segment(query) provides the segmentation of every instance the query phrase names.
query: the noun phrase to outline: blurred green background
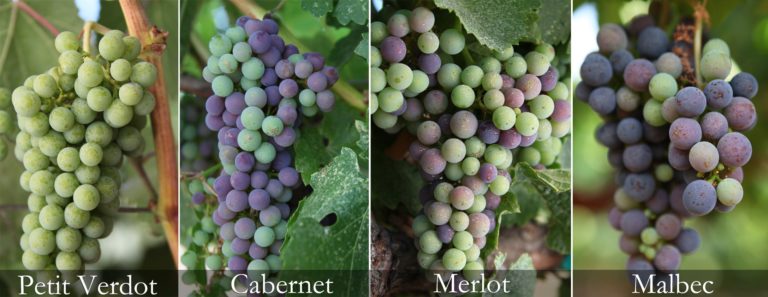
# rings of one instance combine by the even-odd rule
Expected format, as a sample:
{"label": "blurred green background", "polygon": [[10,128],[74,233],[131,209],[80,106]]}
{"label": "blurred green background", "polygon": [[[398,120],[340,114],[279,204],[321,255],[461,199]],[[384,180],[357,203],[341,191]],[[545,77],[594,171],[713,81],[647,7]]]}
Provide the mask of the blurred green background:
{"label": "blurred green background", "polygon": [[[686,220],[685,224],[698,230],[702,238],[702,244],[697,252],[683,257],[681,269],[736,270],[767,269],[768,265],[768,253],[764,252],[768,244],[768,234],[764,228],[768,223],[765,211],[768,206],[768,185],[764,175],[768,168],[768,85],[768,1],[748,0],[744,1],[708,1],[707,9],[711,19],[709,36],[723,39],[729,44],[734,62],[734,69],[731,75],[743,71],[753,74],[761,85],[756,97],[752,99],[758,111],[758,125],[746,133],[753,145],[752,160],[745,166],[744,199],[731,213],[716,213],[703,217]],[[574,269],[624,269],[627,257],[618,248],[620,232],[614,230],[607,221],[607,214],[611,207],[614,189],[612,169],[607,160],[607,150],[596,142],[594,132],[601,120],[583,101],[574,100],[574,124],[573,171],[574,182],[573,237]],[[573,28],[573,40],[583,41],[573,44],[573,69],[579,69],[587,53],[598,50],[595,38],[600,24],[607,23],[627,24],[635,15],[648,13],[650,1],[574,1]],[[690,16],[692,11],[689,1],[665,1],[673,24],[682,16]],[[574,87],[580,80],[578,71],[574,71]],[[670,32],[673,25],[664,28]]]}
{"label": "blurred green background", "polygon": [[[86,269],[174,269],[174,263],[161,226],[150,212],[127,213],[122,211],[116,218],[113,233],[100,241],[102,251],[101,259]],[[56,65],[58,56],[53,44],[54,36],[26,13],[19,9],[14,32],[6,29],[10,23],[13,6],[10,1],[3,1],[0,5],[0,47],[10,46],[8,58],[0,72],[0,86],[13,90],[28,76],[41,73]],[[0,198],[0,270],[11,270],[22,269],[19,239],[22,233],[21,220],[28,212],[26,206],[28,194],[18,184],[19,177],[23,170],[22,164],[13,157],[13,144],[10,144],[8,157],[0,162],[0,188],[3,192]],[[167,46],[163,55],[163,65],[172,120],[176,118],[177,111],[178,51],[178,2],[173,0],[144,1],[145,8],[151,22],[169,33]],[[23,0],[31,7],[60,31],[81,32],[83,25],[73,1],[45,0]],[[122,169],[123,181],[120,194],[121,207],[146,207],[150,195],[137,173],[126,160]],[[127,31],[122,11],[117,1],[102,1],[99,23],[109,28]],[[154,158],[148,157],[144,167],[156,189],[157,171]],[[150,126],[142,130],[147,144],[145,154],[150,157],[155,149]],[[177,122],[173,121],[174,134],[177,134]]]}

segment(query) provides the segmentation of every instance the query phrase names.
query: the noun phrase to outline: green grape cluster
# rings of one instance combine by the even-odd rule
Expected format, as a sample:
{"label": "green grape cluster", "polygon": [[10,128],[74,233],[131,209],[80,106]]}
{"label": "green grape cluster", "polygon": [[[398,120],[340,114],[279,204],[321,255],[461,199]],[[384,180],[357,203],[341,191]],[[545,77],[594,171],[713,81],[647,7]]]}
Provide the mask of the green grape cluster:
{"label": "green grape cluster", "polygon": [[10,110],[11,106],[11,92],[5,88],[0,88],[0,161],[4,160],[8,154],[8,145],[6,141],[14,137],[17,130],[15,126],[15,114]]}
{"label": "green grape cluster", "polygon": [[567,51],[567,44],[557,48],[549,44],[522,44],[499,52],[481,47],[470,50],[467,45],[476,44],[461,27],[442,27],[436,21],[434,12],[422,6],[412,10],[382,11],[378,19],[371,24],[371,111],[374,124],[387,133],[410,133],[416,138],[409,147],[408,159],[418,166],[426,183],[422,191],[423,212],[415,217],[412,225],[419,251],[418,262],[433,280],[437,273],[460,274],[467,280],[481,280],[485,262],[480,256],[488,235],[496,226],[496,210],[512,186],[511,168],[519,163],[526,163],[537,169],[559,166],[559,157],[570,132],[571,105],[569,91],[568,60],[557,54]]}
{"label": "green grape cluster", "polygon": [[56,50],[60,53],[57,64],[44,73],[27,78],[23,85],[13,91],[11,99],[18,121],[19,132],[16,137],[15,157],[24,164],[25,171],[20,178],[21,187],[30,193],[27,203],[30,213],[25,216],[22,223],[23,234],[19,242],[23,250],[22,263],[29,270],[56,270],[76,273],[83,270],[85,264],[97,262],[101,253],[98,239],[106,237],[111,233],[113,222],[111,216],[117,213],[122,180],[120,169],[125,155],[132,157],[141,155],[146,144],[140,132],[147,124],[147,116],[155,107],[155,97],[147,90],[155,83],[157,72],[154,65],[139,59],[141,45],[138,39],[118,31],[109,31],[99,40],[97,57],[82,50],[77,35],[71,32],[62,32],[55,39]]}

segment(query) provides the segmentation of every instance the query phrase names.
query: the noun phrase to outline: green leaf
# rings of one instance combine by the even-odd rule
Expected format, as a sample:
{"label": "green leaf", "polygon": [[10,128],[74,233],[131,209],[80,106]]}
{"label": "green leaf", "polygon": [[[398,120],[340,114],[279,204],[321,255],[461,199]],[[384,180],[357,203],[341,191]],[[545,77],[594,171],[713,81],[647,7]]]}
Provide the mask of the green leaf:
{"label": "green leaf", "polygon": [[368,61],[369,45],[369,38],[368,33],[362,33],[362,38],[355,49],[354,52],[361,57],[362,57]]}
{"label": "green leaf", "polygon": [[[354,26],[355,28],[346,36],[338,41],[331,52],[328,58],[328,65],[341,66],[345,64],[354,56],[349,53],[356,51],[363,39],[363,32],[368,30],[368,28],[361,26]],[[366,50],[366,57],[367,55],[367,48]]]}
{"label": "green leaf", "polygon": [[383,207],[394,210],[401,204],[406,207],[409,212],[414,215],[420,211],[422,206],[419,200],[419,192],[423,184],[423,180],[416,166],[401,160],[393,160],[387,157],[385,153],[374,146],[375,151],[371,154],[371,167],[376,169],[371,171],[372,177],[372,188],[371,197],[373,209],[380,209]]}
{"label": "green leaf", "polygon": [[320,17],[326,15],[324,14],[330,13],[333,9],[333,0],[302,0],[301,7],[305,10],[309,12],[316,17]]}
{"label": "green leaf", "polygon": [[541,0],[541,8],[539,11],[539,20],[537,24],[536,29],[532,34],[531,38],[539,38],[543,41],[550,44],[557,44],[568,40],[570,35],[570,19],[571,9],[569,0]]}
{"label": "green leaf", "polygon": [[536,280],[536,272],[532,262],[532,258],[526,253],[521,255],[518,259],[507,268],[505,266],[506,254],[498,254],[494,259],[495,273],[492,279],[501,283],[507,280],[512,290],[508,293],[503,292],[503,290],[498,293],[486,293],[482,295],[485,297],[493,297],[498,296],[529,297],[534,295]]}
{"label": "green leaf", "polygon": [[[334,158],[330,164],[312,176],[310,185],[315,189],[312,194],[300,202],[296,211],[289,220],[287,234],[281,250],[283,268],[279,277],[284,280],[296,280],[304,277],[315,278],[333,278],[335,296],[357,296],[357,292],[367,292],[368,280],[367,274],[368,262],[368,180],[362,176],[358,163],[356,154],[352,149],[342,148],[340,154]],[[324,226],[320,221],[329,216],[335,216],[335,221],[329,226]],[[308,271],[323,271],[322,275],[314,273]]]}
{"label": "green leaf", "polygon": [[521,41],[536,41],[530,35],[536,26],[541,5],[541,0],[436,0],[435,4],[439,7],[453,11],[459,18],[467,32],[472,34],[484,45],[494,50],[500,51],[517,44]]}
{"label": "green leaf", "polygon": [[520,213],[520,208],[517,201],[517,197],[514,193],[510,192],[501,197],[499,205],[495,211],[496,213],[496,222],[494,230],[488,235],[486,245],[483,249],[483,258],[498,248],[498,243],[500,231],[502,227],[502,221],[505,215]]}
{"label": "green leaf", "polygon": [[540,193],[536,189],[528,180],[515,180],[510,188],[518,203],[520,210],[518,213],[507,214],[504,218],[504,224],[516,225],[518,226],[523,225],[536,217],[540,209],[543,205],[543,201]]}
{"label": "green leaf", "polygon": [[367,122],[356,120],[355,123],[355,127],[360,136],[358,141],[356,143],[358,149],[360,149],[359,157],[367,161],[369,157],[368,155],[369,147],[369,128]]}
{"label": "green leaf", "polygon": [[570,248],[571,232],[570,234],[571,224],[570,216],[571,212],[570,192],[564,192],[562,193],[546,195],[544,197],[547,203],[551,213],[549,217],[549,228],[547,238],[547,244],[549,248],[562,254],[567,254],[570,252]]}
{"label": "green leaf", "polygon": [[520,179],[521,175],[530,179],[538,186],[544,186],[558,193],[565,192],[570,190],[571,173],[570,170],[564,169],[551,169],[537,170],[526,163],[519,163],[517,166],[516,177]]}
{"label": "green leaf", "polygon": [[339,22],[339,23],[343,25],[347,25],[351,21],[360,25],[366,25],[368,21],[368,1],[364,0],[339,0],[333,14]]}

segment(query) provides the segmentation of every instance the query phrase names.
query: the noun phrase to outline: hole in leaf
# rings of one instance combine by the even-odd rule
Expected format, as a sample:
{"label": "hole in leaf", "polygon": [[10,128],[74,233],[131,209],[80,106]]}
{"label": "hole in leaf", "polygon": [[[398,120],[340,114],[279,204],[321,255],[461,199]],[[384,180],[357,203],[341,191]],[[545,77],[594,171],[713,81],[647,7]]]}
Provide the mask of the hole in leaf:
{"label": "hole in leaf", "polygon": [[322,142],[324,147],[325,146],[327,147],[329,144],[329,139],[327,137],[323,137]]}
{"label": "hole in leaf", "polygon": [[331,213],[327,215],[324,218],[320,220],[320,224],[325,227],[327,227],[331,226],[336,223],[337,219],[337,215],[335,213]]}

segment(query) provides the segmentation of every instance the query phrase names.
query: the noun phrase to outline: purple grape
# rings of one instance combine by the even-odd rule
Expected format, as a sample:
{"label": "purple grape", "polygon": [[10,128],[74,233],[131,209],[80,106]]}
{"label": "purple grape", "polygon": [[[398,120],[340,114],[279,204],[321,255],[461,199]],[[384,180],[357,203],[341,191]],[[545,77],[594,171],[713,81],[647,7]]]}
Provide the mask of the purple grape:
{"label": "purple grape", "polygon": [[645,215],[642,210],[637,209],[633,209],[624,213],[621,217],[620,225],[621,229],[627,235],[635,237],[639,236],[643,229],[645,229],[649,224],[648,218]]}
{"label": "purple grape", "polygon": [[688,157],[688,150],[681,150],[674,147],[674,145],[670,145],[668,149],[668,162],[671,167],[679,171],[683,171],[691,169],[690,163]]}
{"label": "purple grape", "polygon": [[[241,130],[237,128],[227,128],[225,127],[220,130],[220,134],[219,142],[225,145],[229,146],[233,146],[233,147],[238,145],[237,140],[238,134],[239,134]],[[240,171],[244,171],[246,170],[242,170]]]}
{"label": "purple grape", "polygon": [[653,157],[651,147],[644,143],[640,143],[638,144],[630,145],[626,147],[624,151],[622,160],[625,167],[631,172],[641,172],[649,169],[652,165]]}
{"label": "purple grape", "polygon": [[447,244],[451,243],[452,240],[454,236],[455,232],[449,225],[445,224],[443,225],[437,226],[436,231],[438,238],[442,243]]}
{"label": "purple grape", "polygon": [[629,117],[631,118],[625,118],[620,121],[617,127],[616,133],[619,140],[626,144],[634,144],[642,140],[643,136],[643,125],[640,121],[635,118]]}
{"label": "purple grape", "polygon": [[514,129],[509,130],[501,131],[499,137],[498,144],[507,149],[512,149],[516,148],[521,145],[522,138],[520,134]]}
{"label": "purple grape", "polygon": [[438,54],[432,53],[434,54],[426,54],[419,56],[418,60],[418,64],[419,68],[426,74],[433,74],[437,73],[442,65],[441,59]]}
{"label": "purple grape", "polygon": [[[255,158],[251,153],[247,152],[239,152],[235,158],[235,167],[238,173],[244,172],[250,172],[255,164]],[[250,185],[250,177],[248,177],[248,182]],[[243,173],[244,174],[247,178],[247,174]]]}
{"label": "purple grape", "polygon": [[223,127],[225,126],[225,124],[221,116],[211,115],[213,114],[208,114],[205,119],[205,123],[208,128],[212,131],[217,131]]}
{"label": "purple grape", "polygon": [[282,79],[286,79],[291,78],[294,74],[294,65],[286,59],[281,59],[275,66],[275,71],[278,77]]}
{"label": "purple grape", "polygon": [[718,141],[717,148],[719,152],[719,160],[726,166],[732,168],[744,166],[750,159],[752,154],[752,148],[751,143],[747,137],[738,132],[731,132],[726,134]]}
{"label": "purple grape", "polygon": [[666,32],[659,28],[653,26],[645,29],[638,35],[637,46],[638,53],[642,56],[651,59],[656,59],[663,53],[668,51],[670,44],[669,38]]}
{"label": "purple grape", "polygon": [[721,109],[729,105],[733,98],[733,90],[730,84],[720,79],[716,79],[708,83],[704,89],[704,93],[707,101],[707,105],[711,108],[716,110]]}
{"label": "purple grape", "polygon": [[[292,79],[287,79],[280,82],[279,87],[279,91],[280,95],[284,98],[290,98],[295,97],[298,93],[298,84]],[[310,78],[312,77],[311,75]]]}
{"label": "purple grape", "polygon": [[404,59],[407,51],[406,46],[402,39],[394,36],[389,36],[384,39],[381,43],[379,47],[383,59],[390,63],[398,63]]}
{"label": "purple grape", "polygon": [[626,67],[634,58],[632,54],[628,50],[624,49],[619,49],[619,50],[612,52],[609,59],[612,66],[613,73],[623,73]]}
{"label": "purple grape", "polygon": [[265,189],[269,194],[271,197],[275,198],[279,197],[282,193],[284,189],[284,186],[276,179],[270,179]]}
{"label": "purple grape", "polygon": [[293,161],[291,154],[287,151],[278,151],[278,152],[275,159],[273,160],[272,165],[273,169],[278,170],[280,170],[291,165]]}
{"label": "purple grape", "polygon": [[655,223],[655,228],[659,236],[664,240],[668,241],[672,240],[677,237],[680,232],[682,228],[682,222],[680,218],[674,214],[670,213],[666,213],[658,217]]}
{"label": "purple grape", "polygon": [[623,155],[624,149],[622,148],[613,148],[608,150],[608,158],[609,164],[615,168],[623,168],[624,166],[623,159]]}
{"label": "purple grape", "polygon": [[609,212],[608,214],[608,218],[609,222],[613,228],[617,230],[621,230],[621,225],[620,227],[621,219],[622,215],[623,217],[623,212],[614,206]]}
{"label": "purple grape", "polygon": [[294,129],[290,127],[285,127],[283,131],[278,135],[274,137],[274,140],[276,144],[282,147],[289,147],[295,143],[296,138],[296,134]]}
{"label": "purple grape", "polygon": [[669,132],[669,139],[674,147],[681,150],[688,150],[695,144],[701,140],[702,136],[702,131],[699,123],[692,119],[686,118],[678,118],[671,124]]}
{"label": "purple grape", "polygon": [[733,95],[738,96],[749,98],[753,98],[757,94],[758,90],[758,83],[754,76],[746,72],[741,72],[733,77],[730,84],[733,89]]}
{"label": "purple grape", "polygon": [[310,62],[306,60],[302,60],[302,61],[297,62],[294,68],[295,75],[300,79],[304,79],[308,78],[310,74],[312,74],[313,70],[313,66],[312,66],[311,62]]}
{"label": "purple grape", "polygon": [[664,142],[668,140],[668,132],[669,126],[664,126],[656,127],[651,125],[646,122],[643,122],[643,138],[647,141],[651,143],[656,144]]}
{"label": "purple grape", "polygon": [[223,98],[218,96],[213,95],[207,98],[205,105],[206,109],[206,110],[209,115],[219,116],[220,115],[224,112],[225,108],[224,100]]}
{"label": "purple grape", "polygon": [[584,83],[589,86],[596,87],[602,86],[608,83],[613,75],[613,70],[610,61],[598,53],[590,53],[585,59],[581,67],[580,72],[581,77]]}
{"label": "purple grape", "polygon": [[252,19],[251,18],[247,16],[240,16],[236,21],[236,25],[244,29],[245,29],[245,26],[248,21]]}
{"label": "purple grape", "polygon": [[531,74],[525,74],[517,80],[515,84],[515,88],[516,88],[523,92],[524,98],[528,100],[532,99],[540,94],[542,89],[542,84],[538,77]]}
{"label": "purple grape", "polygon": [[278,174],[278,178],[281,183],[287,187],[292,187],[298,184],[299,178],[299,174],[294,168],[288,167],[285,168],[281,169]]}
{"label": "purple grape", "polygon": [[496,179],[498,173],[498,169],[493,165],[489,163],[485,163],[480,166],[478,173],[479,176],[484,182],[489,183]]}
{"label": "purple grape", "polygon": [[289,205],[284,203],[279,203],[274,205],[280,210],[282,218],[287,220],[289,218],[291,209]]}
{"label": "purple grape", "polygon": [[277,85],[279,79],[274,69],[270,68],[266,68],[264,73],[260,81],[262,85],[266,87],[273,86]]}
{"label": "purple grape", "polygon": [[592,87],[591,87],[584,82],[582,81],[577,84],[575,89],[574,90],[574,96],[575,98],[587,103],[590,94],[592,91]]}
{"label": "purple grape", "polygon": [[605,146],[609,148],[617,148],[623,145],[618,137],[617,132],[617,124],[613,122],[604,122],[596,131],[596,138],[598,142]]}
{"label": "purple grape", "polygon": [[239,212],[247,209],[248,205],[248,200],[247,195],[245,192],[238,190],[233,190],[228,193],[225,201],[228,209],[234,212]]}
{"label": "purple grape", "polygon": [[402,116],[406,121],[413,122],[418,121],[421,117],[423,113],[423,108],[420,101],[415,98],[408,98],[403,106],[405,110]]}
{"label": "purple grape", "polygon": [[567,100],[562,99],[554,100],[554,110],[550,118],[553,121],[557,122],[561,122],[566,121],[570,119],[572,114],[571,103]]}
{"label": "purple grape", "polygon": [[538,77],[541,83],[541,91],[546,92],[553,90],[559,79],[559,74],[557,70],[551,66],[550,66],[546,72],[542,75]]}
{"label": "purple grape", "polygon": [[654,264],[657,269],[663,272],[673,272],[678,270],[680,265],[681,259],[681,255],[679,250],[675,246],[671,245],[663,245],[657,252],[654,260]]}
{"label": "purple grape", "polygon": [[716,142],[724,135],[729,131],[728,122],[725,116],[718,112],[708,112],[702,117],[701,122],[702,135],[703,139],[709,141]]}
{"label": "purple grape", "polygon": [[710,213],[716,205],[717,199],[715,188],[708,182],[704,180],[696,180],[687,185],[683,193],[683,203],[686,210],[694,215],[701,216]]}
{"label": "purple grape", "polygon": [[267,104],[271,106],[277,106],[282,99],[283,98],[281,94],[280,95],[280,90],[278,86],[270,86],[265,89],[265,92],[267,96]]}
{"label": "purple grape", "polygon": [[235,235],[239,238],[248,239],[252,238],[256,229],[256,225],[252,219],[243,217],[237,220],[234,226]]}
{"label": "purple grape", "polygon": [[735,97],[730,105],[725,108],[724,114],[731,128],[737,131],[745,131],[751,129],[756,124],[757,118],[756,109],[754,105],[750,100],[743,97]]}
{"label": "purple grape", "polygon": [[620,250],[629,255],[634,255],[634,254],[638,253],[638,248],[640,244],[639,240],[637,238],[629,236],[625,234],[621,236],[619,240],[619,244]]}
{"label": "purple grape", "polygon": [[588,102],[591,108],[596,112],[601,115],[608,115],[614,112],[617,104],[615,91],[611,88],[607,87],[601,87],[592,91],[592,92],[589,96]]}
{"label": "purple grape", "polygon": [[201,192],[197,192],[192,195],[191,199],[194,205],[199,205],[203,203],[205,199],[205,195]]}
{"label": "purple grape", "polygon": [[655,179],[652,174],[644,173],[631,173],[627,175],[623,185],[623,190],[628,196],[636,201],[641,202],[649,200],[656,190],[656,183]]}
{"label": "purple grape", "polygon": [[518,89],[512,87],[512,88],[503,89],[502,92],[504,94],[505,100],[504,105],[511,108],[518,108],[522,106],[525,100],[525,96],[524,96],[523,92]]}
{"label": "purple grape", "polygon": [[484,121],[479,124],[477,131],[477,135],[483,143],[488,144],[492,144],[498,142],[500,136],[500,132],[491,121]]}
{"label": "purple grape", "polygon": [[665,189],[657,189],[653,196],[647,201],[646,200],[646,205],[652,212],[656,214],[660,214],[667,210],[669,206],[669,195]]}
{"label": "purple grape", "polygon": [[419,160],[419,163],[423,171],[429,174],[439,174],[443,172],[446,166],[446,162],[441,155],[440,150],[432,148],[434,149],[429,149],[424,152]]}
{"label": "purple grape", "polygon": [[[268,32],[263,31],[255,31],[248,37],[248,42],[252,49],[254,53],[258,54],[262,54],[267,52],[271,47],[271,42],[272,40]],[[254,24],[250,20],[246,25],[246,30],[248,30],[249,25]]]}
{"label": "purple grape", "polygon": [[255,243],[251,243],[248,253],[251,258],[256,259],[263,259],[267,256],[268,252],[268,250],[262,247]]}
{"label": "purple grape", "polygon": [[450,120],[450,129],[453,135],[455,135],[460,138],[465,139],[469,138],[474,135],[477,130],[478,126],[478,122],[476,116],[472,113],[465,110],[461,110],[453,115]]}
{"label": "purple grape", "polygon": [[273,68],[282,57],[280,50],[274,47],[271,47],[267,52],[263,53],[258,56],[262,61],[266,67]]}
{"label": "purple grape", "polygon": [[623,76],[625,84],[632,90],[638,92],[648,92],[648,85],[651,79],[657,72],[653,63],[645,59],[636,59],[629,63],[624,70]]}
{"label": "purple grape", "polygon": [[234,239],[235,238],[234,227],[234,223],[230,222],[227,223],[222,225],[219,231],[220,237],[226,241],[230,241]]}
{"label": "purple grape", "polygon": [[270,18],[264,18],[262,21],[262,25],[263,27],[268,33],[273,34],[277,34],[279,30],[278,24],[275,21]]}
{"label": "purple grape", "polygon": [[248,252],[250,247],[250,241],[239,238],[235,237],[237,238],[232,239],[231,246],[231,250],[237,255],[242,255]]}
{"label": "purple grape", "polygon": [[248,264],[246,260],[241,257],[237,256],[233,256],[229,258],[227,266],[228,269],[235,272],[244,272],[246,269]]}
{"label": "purple grape", "polygon": [[298,117],[298,114],[295,107],[287,105],[284,105],[279,107],[276,114],[286,126],[293,126]]}
{"label": "purple grape", "polygon": [[675,247],[676,245],[681,253],[686,254],[690,253],[696,250],[699,246],[701,241],[698,233],[695,229],[689,228],[684,228],[677,237],[674,241]]}
{"label": "purple grape", "polygon": [[261,189],[265,188],[269,180],[269,178],[265,172],[261,171],[254,171],[251,175],[251,187],[255,189]]}
{"label": "purple grape", "polygon": [[259,220],[262,225],[270,226],[274,226],[279,222],[281,218],[281,214],[280,209],[275,206],[270,206],[265,209],[259,212]]}
{"label": "purple grape", "polygon": [[488,191],[485,195],[486,201],[486,209],[489,210],[493,210],[497,209],[501,201],[501,197],[492,193],[492,192]]}
{"label": "purple grape", "polygon": [[236,125],[236,122],[238,118],[238,116],[229,112],[230,111],[224,111],[224,113],[222,115],[222,120],[224,123],[226,125],[231,127]]}
{"label": "purple grape", "polygon": [[706,97],[702,91],[695,87],[685,87],[676,94],[675,99],[675,109],[678,115],[685,117],[696,117],[703,113],[707,105],[707,101]]}
{"label": "purple grape", "polygon": [[418,141],[412,141],[409,147],[409,154],[413,160],[418,161],[422,155],[424,151],[425,151],[430,148],[422,144]]}
{"label": "purple grape", "polygon": [[299,54],[299,50],[295,45],[289,44],[290,45],[286,45],[282,53],[283,57],[287,58],[293,55]]}
{"label": "purple grape", "polygon": [[316,99],[316,104],[319,109],[323,112],[330,112],[333,108],[335,104],[335,95],[330,90],[326,90],[318,93],[317,92]]}
{"label": "purple grape", "polygon": [[430,114],[434,115],[438,115],[444,113],[448,106],[448,100],[446,95],[443,91],[439,90],[430,90],[423,98],[425,110]]}
{"label": "purple grape", "polygon": [[262,189],[254,189],[249,193],[248,198],[248,203],[251,209],[256,210],[261,210],[265,209],[269,206],[270,200],[269,193]]}
{"label": "purple grape", "polygon": [[521,136],[520,148],[521,147],[528,147],[532,145],[536,140],[537,139],[537,135],[532,135],[530,136]]}
{"label": "purple grape", "polygon": [[328,82],[327,84],[329,85],[329,86],[334,84],[338,81],[339,77],[339,75],[337,69],[333,67],[327,66],[325,66],[321,71],[325,76]]}
{"label": "purple grape", "polygon": [[247,34],[252,34],[257,31],[266,31],[263,27],[261,20],[251,19],[250,19],[245,22],[244,29],[245,29]]}
{"label": "purple grape", "polygon": [[321,70],[324,66],[325,64],[325,60],[321,53],[311,52],[309,53],[305,53],[304,56],[306,60],[310,62],[313,66],[313,70],[317,71]]}
{"label": "purple grape", "polygon": [[234,171],[236,172],[233,172],[230,178],[231,186],[232,184],[233,189],[238,190],[245,190],[250,184],[250,175],[239,171]]}

